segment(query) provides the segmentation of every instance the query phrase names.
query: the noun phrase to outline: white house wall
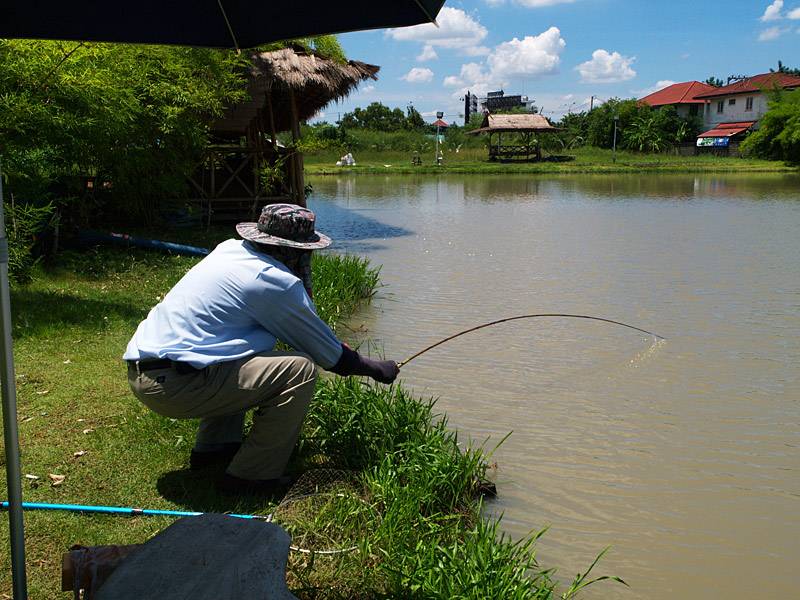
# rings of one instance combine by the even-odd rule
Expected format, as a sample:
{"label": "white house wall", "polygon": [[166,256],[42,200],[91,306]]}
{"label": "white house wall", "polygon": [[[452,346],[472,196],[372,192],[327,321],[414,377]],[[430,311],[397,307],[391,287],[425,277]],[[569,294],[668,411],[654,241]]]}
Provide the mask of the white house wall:
{"label": "white house wall", "polygon": [[[757,121],[761,119],[768,109],[767,102],[768,98],[764,93],[756,92],[747,94],[740,94],[718,97],[705,101],[704,124],[705,129],[711,129],[723,123]],[[747,98],[753,98],[753,109],[747,110]],[[722,102],[722,112],[718,113],[718,102]],[[731,105],[730,100],[735,100],[735,104]]]}

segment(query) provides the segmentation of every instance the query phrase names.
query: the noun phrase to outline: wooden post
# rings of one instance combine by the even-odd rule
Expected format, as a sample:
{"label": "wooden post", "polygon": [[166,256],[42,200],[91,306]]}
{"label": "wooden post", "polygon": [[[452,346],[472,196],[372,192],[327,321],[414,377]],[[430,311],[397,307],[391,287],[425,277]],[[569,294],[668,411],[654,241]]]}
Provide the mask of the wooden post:
{"label": "wooden post", "polygon": [[[294,189],[295,203],[301,206],[306,207],[304,187],[303,164],[302,154],[299,150],[295,150],[294,157],[295,175],[296,189]],[[293,88],[289,87],[289,92],[292,117],[292,132],[295,145],[300,141],[299,115],[297,109],[295,96]]]}
{"label": "wooden post", "polygon": [[271,91],[267,89],[266,94],[266,98],[268,111],[269,121],[271,140],[273,148],[277,147],[277,139],[275,125],[274,114],[271,99]]}

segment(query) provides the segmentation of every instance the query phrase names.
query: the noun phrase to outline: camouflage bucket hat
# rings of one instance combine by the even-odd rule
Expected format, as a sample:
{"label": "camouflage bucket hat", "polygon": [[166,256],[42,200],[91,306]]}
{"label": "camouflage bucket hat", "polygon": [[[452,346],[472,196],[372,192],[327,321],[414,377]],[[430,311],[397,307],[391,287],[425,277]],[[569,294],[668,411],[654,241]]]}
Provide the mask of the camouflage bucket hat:
{"label": "camouflage bucket hat", "polygon": [[319,249],[330,245],[332,241],[329,237],[315,231],[315,215],[311,210],[294,204],[271,204],[263,207],[258,223],[247,222],[239,223],[236,227],[237,231],[242,238],[258,243],[304,249]]}

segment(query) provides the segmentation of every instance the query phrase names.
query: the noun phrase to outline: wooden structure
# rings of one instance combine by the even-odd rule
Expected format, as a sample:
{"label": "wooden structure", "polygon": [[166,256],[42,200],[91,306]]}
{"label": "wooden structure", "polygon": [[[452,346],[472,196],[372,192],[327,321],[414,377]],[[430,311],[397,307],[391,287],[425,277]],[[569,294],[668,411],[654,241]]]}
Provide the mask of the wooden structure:
{"label": "wooden structure", "polygon": [[206,150],[189,182],[191,188],[189,202],[199,207],[209,220],[226,221],[255,218],[263,205],[272,202],[290,202],[305,206],[305,186],[301,151],[283,146],[277,140],[277,133],[291,131],[294,143],[300,140],[300,123],[309,119],[332,101],[347,96],[362,80],[376,79],[379,67],[356,61],[341,63],[300,46],[270,52],[253,52],[247,72],[248,98],[225,109],[223,116],[211,124],[212,142]]}
{"label": "wooden structure", "polygon": [[[524,161],[535,161],[542,160],[540,134],[545,133],[561,132],[561,128],[552,126],[544,116],[538,114],[523,113],[519,114],[486,114],[480,128],[466,133],[475,135],[480,134],[489,134],[489,160],[493,162],[498,161],[503,162],[515,160]],[[506,145],[503,144],[503,133],[510,134],[506,138]],[[492,137],[496,132],[497,136],[496,144],[492,142]]]}

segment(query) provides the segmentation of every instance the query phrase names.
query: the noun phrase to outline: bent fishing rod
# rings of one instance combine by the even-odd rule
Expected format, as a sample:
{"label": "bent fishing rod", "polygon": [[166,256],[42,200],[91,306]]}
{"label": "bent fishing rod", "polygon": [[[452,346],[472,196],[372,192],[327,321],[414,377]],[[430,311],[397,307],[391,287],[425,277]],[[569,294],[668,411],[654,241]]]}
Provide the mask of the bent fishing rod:
{"label": "bent fishing rod", "polygon": [[662,336],[650,331],[631,325],[617,321],[600,317],[583,315],[556,313],[540,313],[536,314],[521,315],[497,320],[479,325],[465,330],[450,336],[435,343],[425,348],[403,361],[396,364],[400,368],[415,358],[428,351],[446,342],[458,337],[477,330],[510,321],[524,319],[547,317],[560,317],[584,319],[599,321],[608,323],[624,327],[644,333],[655,337],[657,342],[666,339]]}

